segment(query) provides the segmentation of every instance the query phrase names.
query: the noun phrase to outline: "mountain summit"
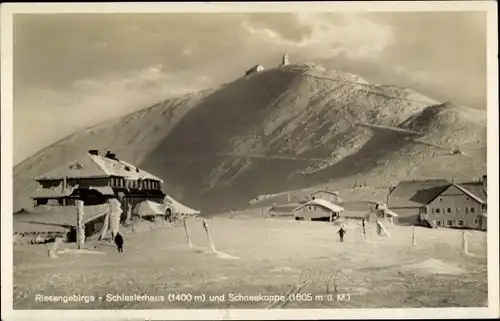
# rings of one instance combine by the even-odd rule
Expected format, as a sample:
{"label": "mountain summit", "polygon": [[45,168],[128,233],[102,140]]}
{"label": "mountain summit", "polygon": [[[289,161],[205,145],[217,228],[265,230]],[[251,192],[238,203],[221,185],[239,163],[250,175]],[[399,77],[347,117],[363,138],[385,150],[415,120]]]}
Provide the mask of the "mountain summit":
{"label": "mountain summit", "polygon": [[[173,98],[135,113],[76,133],[40,151],[14,168],[14,209],[30,206],[29,195],[36,189],[33,177],[76,159],[90,149],[111,150],[119,157],[152,173],[163,179],[166,193],[207,213],[243,206],[256,195],[301,188],[332,181],[339,185],[351,186],[355,180],[373,184],[395,183],[402,179],[426,177],[472,176],[482,174],[486,167],[486,113],[449,103],[443,104],[411,90],[390,85],[371,84],[359,76],[339,71],[327,70],[313,64],[299,65],[290,64],[251,74],[217,88]],[[462,150],[458,155],[451,152],[456,149]]]}

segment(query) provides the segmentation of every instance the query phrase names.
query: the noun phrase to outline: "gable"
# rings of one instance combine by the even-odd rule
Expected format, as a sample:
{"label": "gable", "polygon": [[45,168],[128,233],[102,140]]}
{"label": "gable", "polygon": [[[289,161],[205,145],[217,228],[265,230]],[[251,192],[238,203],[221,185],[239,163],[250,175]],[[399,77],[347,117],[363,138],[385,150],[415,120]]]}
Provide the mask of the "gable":
{"label": "gable", "polygon": [[466,193],[469,193],[474,196],[480,201],[483,203],[487,203],[487,192],[484,187],[482,183],[474,182],[466,182],[468,183],[463,183],[457,184],[458,187],[464,189]]}
{"label": "gable", "polygon": [[437,195],[436,196],[436,197],[428,203],[431,203],[443,196],[452,196],[450,197],[457,196],[468,197],[476,202],[481,204],[482,202],[476,197],[469,192],[459,186],[454,184],[450,186],[445,190],[441,193]]}

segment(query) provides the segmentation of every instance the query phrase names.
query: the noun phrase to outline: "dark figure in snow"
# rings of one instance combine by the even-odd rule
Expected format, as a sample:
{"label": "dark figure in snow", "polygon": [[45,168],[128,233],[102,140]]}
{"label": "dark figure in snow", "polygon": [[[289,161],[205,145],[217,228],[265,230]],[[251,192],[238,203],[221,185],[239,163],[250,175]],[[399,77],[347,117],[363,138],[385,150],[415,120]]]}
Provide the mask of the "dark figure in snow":
{"label": "dark figure in snow", "polygon": [[118,232],[115,237],[115,243],[117,246],[118,252],[124,253],[123,252],[123,245],[124,243],[123,238]]}
{"label": "dark figure in snow", "polygon": [[343,242],[344,236],[346,234],[347,234],[345,230],[344,230],[342,226],[337,233],[338,235],[339,233],[340,241],[341,242]]}
{"label": "dark figure in snow", "polygon": [[366,220],[364,219],[363,218],[362,223],[363,235],[366,235]]}

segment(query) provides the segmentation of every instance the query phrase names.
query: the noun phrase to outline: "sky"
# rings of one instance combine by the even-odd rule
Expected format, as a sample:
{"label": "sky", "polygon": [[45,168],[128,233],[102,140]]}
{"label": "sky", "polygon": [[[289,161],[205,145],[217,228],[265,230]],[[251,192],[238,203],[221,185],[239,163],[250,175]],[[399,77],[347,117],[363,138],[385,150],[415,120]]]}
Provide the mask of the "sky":
{"label": "sky", "polygon": [[269,68],[279,65],[283,53],[288,52],[291,63],[313,62],[328,69],[338,69],[359,75],[371,82],[409,87],[439,101],[450,101],[480,109],[486,109],[486,12],[424,12],[298,13],[179,13],[133,14],[17,14],[14,18],[13,42],[14,74],[14,165],[52,143],[76,131],[97,123],[147,107],[175,95],[211,87],[240,78],[249,67],[260,63]]}

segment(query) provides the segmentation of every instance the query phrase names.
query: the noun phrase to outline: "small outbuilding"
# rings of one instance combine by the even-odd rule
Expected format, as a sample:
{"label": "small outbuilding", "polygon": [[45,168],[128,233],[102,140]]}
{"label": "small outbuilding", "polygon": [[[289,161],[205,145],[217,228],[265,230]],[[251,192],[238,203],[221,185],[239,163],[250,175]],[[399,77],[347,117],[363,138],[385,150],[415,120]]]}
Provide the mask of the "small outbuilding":
{"label": "small outbuilding", "polygon": [[263,71],[264,70],[264,66],[260,64],[254,66],[253,67],[245,72],[245,76],[247,76],[254,73]]}
{"label": "small outbuilding", "polygon": [[340,212],[344,211],[344,208],[340,206],[323,199],[314,199],[296,207],[293,211],[295,220],[325,221],[331,221],[340,216]]}

